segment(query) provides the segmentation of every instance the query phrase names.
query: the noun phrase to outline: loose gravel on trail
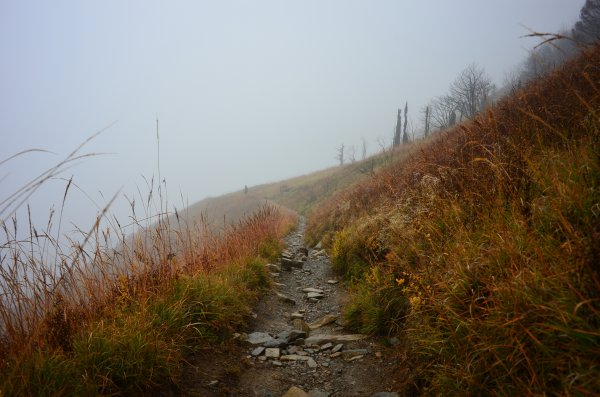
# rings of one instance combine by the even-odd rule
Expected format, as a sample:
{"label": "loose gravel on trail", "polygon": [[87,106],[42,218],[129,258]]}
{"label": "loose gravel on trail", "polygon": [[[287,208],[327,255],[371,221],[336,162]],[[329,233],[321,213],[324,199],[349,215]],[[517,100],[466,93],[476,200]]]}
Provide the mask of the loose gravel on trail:
{"label": "loose gravel on trail", "polygon": [[287,247],[278,264],[269,265],[275,285],[273,292],[264,298],[255,309],[248,334],[240,336],[246,347],[239,358],[247,363],[231,395],[268,397],[291,396],[390,396],[398,395],[394,392],[394,372],[400,371],[397,354],[393,349],[385,347],[365,335],[356,334],[345,329],[341,313],[348,294],[332,271],[327,253],[318,246],[314,248],[306,248],[303,243],[304,221],[301,218],[297,231],[287,238]]}

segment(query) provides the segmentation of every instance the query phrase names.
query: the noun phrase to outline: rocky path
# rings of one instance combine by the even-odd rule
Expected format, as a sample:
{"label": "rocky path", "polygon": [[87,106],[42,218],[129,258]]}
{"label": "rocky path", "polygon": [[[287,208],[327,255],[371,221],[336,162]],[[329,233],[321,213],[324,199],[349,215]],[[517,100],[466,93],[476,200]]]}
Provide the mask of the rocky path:
{"label": "rocky path", "polygon": [[236,395],[243,396],[277,397],[306,396],[316,397],[337,396],[366,396],[389,397],[396,396],[391,374],[396,370],[397,361],[392,352],[364,335],[353,334],[344,329],[340,312],[346,298],[346,292],[331,272],[329,260],[325,251],[318,249],[307,249],[303,243],[304,221],[301,219],[297,232],[287,238],[288,249],[283,253],[280,263],[270,266],[276,285],[272,294],[264,299],[255,310],[256,317],[251,325],[252,332],[245,337],[248,348],[244,357],[250,365],[241,375]]}
{"label": "rocky path", "polygon": [[341,314],[346,292],[331,271],[327,254],[318,248],[307,249],[303,244],[304,220],[300,220],[297,232],[287,237],[288,247],[277,264],[269,265],[275,284],[273,292],[262,300],[255,309],[249,333],[239,337],[244,341],[240,359],[245,364],[229,395],[260,397],[300,396],[323,397],[351,396],[386,397],[399,396],[393,392],[399,369],[397,354],[364,335],[354,334],[344,329]]}

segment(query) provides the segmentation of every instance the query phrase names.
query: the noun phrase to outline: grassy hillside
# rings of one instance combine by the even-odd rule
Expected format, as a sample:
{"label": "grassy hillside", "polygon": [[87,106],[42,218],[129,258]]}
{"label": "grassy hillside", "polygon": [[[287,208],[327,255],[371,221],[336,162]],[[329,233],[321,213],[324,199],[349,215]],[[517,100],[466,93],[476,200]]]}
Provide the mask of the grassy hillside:
{"label": "grassy hillside", "polygon": [[334,167],[282,181],[249,188],[249,194],[272,201],[303,214],[307,214],[311,208],[324,201],[338,192],[361,180],[371,177],[376,171],[398,160],[419,149],[421,144],[409,145],[401,150],[389,151],[375,155],[363,160],[341,166]]}
{"label": "grassy hillside", "polygon": [[[136,225],[150,224],[131,239],[118,228],[101,229],[98,222],[95,229],[70,247],[64,247],[48,233],[34,235],[27,239],[15,239],[17,223],[0,225],[4,231],[0,259],[0,330],[0,396],[151,395],[170,392],[176,394],[186,356],[198,350],[227,341],[232,333],[243,325],[258,294],[270,285],[265,263],[275,259],[283,248],[282,239],[295,224],[295,216],[274,206],[258,205],[255,199],[245,210],[255,210],[211,233],[211,226],[184,227],[179,223],[172,223],[166,215],[138,220],[132,216]],[[50,254],[43,247],[51,247]]]}
{"label": "grassy hillside", "polygon": [[535,81],[472,121],[441,133],[420,149],[328,200],[311,213],[308,233],[313,244],[321,240],[330,248],[335,269],[344,276],[354,293],[346,314],[351,326],[365,333],[402,336],[399,354],[412,369],[410,377],[401,379],[409,391],[432,395],[597,395],[600,387],[600,180],[600,48],[593,49],[542,80]]}

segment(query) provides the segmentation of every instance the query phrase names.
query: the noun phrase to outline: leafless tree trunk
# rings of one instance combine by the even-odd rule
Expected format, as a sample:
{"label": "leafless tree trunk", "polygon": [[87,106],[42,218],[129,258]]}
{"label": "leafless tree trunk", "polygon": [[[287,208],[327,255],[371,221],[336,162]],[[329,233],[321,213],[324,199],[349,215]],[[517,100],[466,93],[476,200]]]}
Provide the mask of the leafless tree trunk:
{"label": "leafless tree trunk", "polygon": [[399,146],[401,141],[402,127],[402,122],[401,109],[398,109],[397,122],[393,141],[393,145],[394,147]]}
{"label": "leafless tree trunk", "polygon": [[404,112],[404,121],[403,136],[402,143],[405,144],[409,143],[409,139],[410,140],[407,133],[407,127],[408,123],[407,118],[408,106],[406,101]]}
{"label": "leafless tree trunk", "polygon": [[363,136],[362,139],[362,160],[365,160],[367,155],[367,143],[365,138]]}
{"label": "leafless tree trunk", "polygon": [[336,157],[336,158],[339,162],[339,164],[340,166],[344,164],[344,144],[340,144],[342,145],[338,148],[338,153]]}

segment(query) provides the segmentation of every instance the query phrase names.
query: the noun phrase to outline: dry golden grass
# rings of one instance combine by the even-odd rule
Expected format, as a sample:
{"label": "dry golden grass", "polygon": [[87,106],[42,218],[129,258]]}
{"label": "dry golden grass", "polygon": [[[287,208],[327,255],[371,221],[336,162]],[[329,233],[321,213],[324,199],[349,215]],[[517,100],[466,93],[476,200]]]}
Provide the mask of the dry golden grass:
{"label": "dry golden grass", "polygon": [[313,212],[308,226],[311,242],[322,240],[331,247],[334,266],[349,279],[356,293],[347,313],[350,323],[365,332],[403,335],[409,363],[413,365],[413,377],[402,381],[424,394],[445,395],[596,395],[600,389],[600,276],[597,269],[600,250],[600,48],[593,48],[547,77],[534,82],[469,122],[438,134],[427,146],[328,201]]}
{"label": "dry golden grass", "polygon": [[4,241],[0,247],[0,285],[2,289],[0,300],[0,389],[3,395],[48,395],[145,394],[162,387],[176,386],[181,361],[186,352],[211,340],[222,340],[249,315],[250,305],[259,290],[268,286],[268,274],[264,266],[267,260],[273,260],[282,248],[282,238],[296,222],[296,214],[256,200],[224,200],[220,210],[224,212],[245,202],[238,213],[232,215],[238,218],[216,228],[207,217],[186,223],[179,213],[169,214],[159,211],[166,207],[160,189],[152,189],[144,201],[144,215],[139,219],[132,202],[132,223],[137,227],[134,237],[127,236],[117,219],[105,217],[108,208],[99,216],[92,230],[66,246],[61,236],[53,236],[51,229],[36,232],[29,221],[29,238],[19,238],[17,218],[1,224]]}

